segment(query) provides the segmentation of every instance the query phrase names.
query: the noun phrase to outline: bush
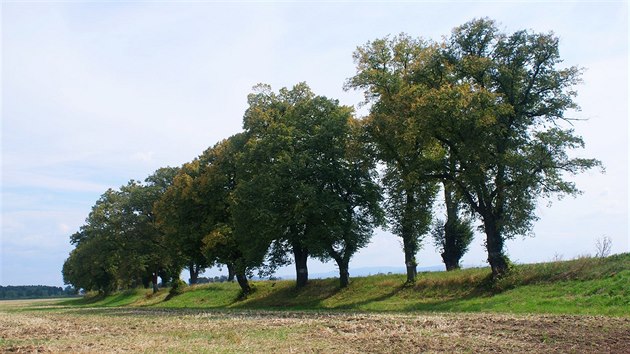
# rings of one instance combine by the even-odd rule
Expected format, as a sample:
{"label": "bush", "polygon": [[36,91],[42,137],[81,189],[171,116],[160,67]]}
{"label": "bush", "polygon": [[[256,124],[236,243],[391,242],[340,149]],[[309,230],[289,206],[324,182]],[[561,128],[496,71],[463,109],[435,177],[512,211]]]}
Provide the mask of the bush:
{"label": "bush", "polygon": [[188,286],[187,283],[180,279],[177,279],[173,281],[172,286],[169,292],[169,298],[180,294],[183,293],[184,289]]}

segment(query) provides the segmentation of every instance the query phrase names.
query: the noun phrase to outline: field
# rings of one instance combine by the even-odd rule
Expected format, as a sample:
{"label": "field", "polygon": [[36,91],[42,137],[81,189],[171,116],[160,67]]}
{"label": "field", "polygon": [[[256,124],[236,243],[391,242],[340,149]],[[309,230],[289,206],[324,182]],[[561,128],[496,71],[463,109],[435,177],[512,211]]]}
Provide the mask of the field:
{"label": "field", "polygon": [[585,258],[569,261],[516,266],[508,277],[496,282],[488,282],[489,269],[470,269],[453,272],[422,273],[414,286],[405,285],[403,275],[378,275],[353,279],[348,288],[339,290],[336,279],[313,280],[305,288],[296,290],[292,281],[254,281],[254,293],[244,298],[240,296],[238,286],[232,283],[210,284],[188,287],[182,294],[169,298],[167,288],[154,295],[150,290],[136,289],[106,296],[89,296],[79,299],[0,301],[0,352],[203,352],[236,353],[248,352],[279,353],[306,352],[344,353],[387,352],[528,352],[625,353],[630,344],[630,253],[604,258]]}
{"label": "field", "polygon": [[590,316],[485,314],[361,313],[301,311],[219,310],[131,308],[70,308],[54,303],[3,302],[0,306],[0,352],[212,352],[231,353],[254,352],[280,353],[309,352],[343,353],[388,352],[406,353],[419,352],[573,352],[584,353],[603,352],[622,353],[630,347],[630,318]]}

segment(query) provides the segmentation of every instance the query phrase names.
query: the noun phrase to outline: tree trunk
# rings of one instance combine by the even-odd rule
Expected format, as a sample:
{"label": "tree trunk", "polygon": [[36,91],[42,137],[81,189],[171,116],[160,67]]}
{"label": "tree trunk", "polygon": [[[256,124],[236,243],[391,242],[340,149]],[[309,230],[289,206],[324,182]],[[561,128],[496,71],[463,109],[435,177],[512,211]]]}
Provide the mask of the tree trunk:
{"label": "tree trunk", "polygon": [[229,263],[225,266],[227,266],[228,272],[228,277],[227,281],[229,282],[233,282],[234,280],[235,274],[234,265],[233,265]]}
{"label": "tree trunk", "polygon": [[153,293],[157,293],[159,289],[158,284],[158,273],[157,271],[152,273],[152,281]]}
{"label": "tree trunk", "polygon": [[460,262],[455,260],[452,256],[453,255],[448,255],[444,253],[442,253],[442,258],[445,264],[446,270],[446,271],[450,271],[457,270],[461,268],[459,263]]}
{"label": "tree trunk", "polygon": [[192,262],[189,266],[190,281],[189,279],[189,281],[190,285],[197,284],[198,280],[199,272],[199,267],[198,267],[193,263]]}
{"label": "tree trunk", "polygon": [[149,288],[151,280],[151,277],[145,275],[145,276],[142,277],[142,283],[144,288],[147,289]]}
{"label": "tree trunk", "polygon": [[251,292],[251,288],[248,282],[247,278],[245,274],[240,272],[236,272],[236,278],[238,283],[241,288],[244,295],[246,295],[250,293]]}
{"label": "tree trunk", "polygon": [[172,279],[173,279],[171,275],[163,269],[158,271],[158,275],[162,280],[162,282],[163,286],[167,286],[167,284],[171,283]]}
{"label": "tree trunk", "polygon": [[417,264],[416,260],[417,244],[415,237],[409,228],[405,229],[404,227],[402,235],[403,239],[403,249],[405,256],[405,261],[407,276],[407,283],[413,283],[416,281],[417,271]]}
{"label": "tree trunk", "polygon": [[498,229],[496,220],[493,217],[489,216],[483,218],[484,224],[484,228],[486,235],[486,246],[488,254],[488,261],[491,267],[494,279],[500,277],[508,272],[508,257],[504,254],[503,249],[504,241]]}
{"label": "tree trunk", "polygon": [[445,236],[443,253],[442,251],[441,256],[447,271],[449,271],[460,269],[460,260],[462,255],[461,251],[458,247],[456,237],[459,237],[455,233],[453,229],[454,225],[446,223],[444,227]]}
{"label": "tree trunk", "polygon": [[451,183],[445,181],[443,182],[445,203],[447,214],[446,221],[444,227],[444,247],[443,252],[441,255],[446,267],[447,271],[455,270],[460,268],[459,264],[461,256],[457,244],[456,239],[458,236],[455,229],[455,226],[458,220],[458,210],[457,203],[453,198],[454,192]]}
{"label": "tree trunk", "polygon": [[407,283],[415,283],[416,278],[417,274],[417,264],[415,260],[415,254],[411,254],[410,256],[406,250],[405,253],[405,260],[407,276]]}
{"label": "tree trunk", "polygon": [[416,252],[417,248],[415,240],[413,235],[407,234],[403,234],[403,245],[405,257],[405,261],[407,276],[407,283],[411,284],[416,281],[417,271]]}
{"label": "tree trunk", "polygon": [[301,247],[295,244],[293,247],[294,258],[296,270],[296,287],[299,288],[303,287],[307,284],[308,280],[308,270],[307,265],[308,255],[308,251],[305,247]]}
{"label": "tree trunk", "polygon": [[343,288],[347,287],[349,284],[349,261],[348,261],[344,259],[336,259],[336,262],[338,266],[339,270],[340,283],[340,287]]}
{"label": "tree trunk", "polygon": [[407,274],[407,283],[414,283],[417,275],[417,268],[416,255],[418,247],[417,235],[414,234],[413,221],[413,212],[415,204],[415,199],[411,190],[406,190],[405,210],[402,222],[401,220],[402,228],[403,248],[405,256],[405,262]]}

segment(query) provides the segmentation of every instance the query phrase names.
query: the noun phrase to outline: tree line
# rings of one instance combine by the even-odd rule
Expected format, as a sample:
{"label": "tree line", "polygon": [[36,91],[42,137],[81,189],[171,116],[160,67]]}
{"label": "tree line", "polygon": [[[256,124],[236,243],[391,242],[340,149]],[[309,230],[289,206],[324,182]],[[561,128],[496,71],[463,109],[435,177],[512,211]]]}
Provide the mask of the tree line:
{"label": "tree line", "polygon": [[[272,274],[279,266],[294,263],[298,288],[308,284],[308,258],[337,263],[341,288],[348,285],[351,256],[368,244],[375,228],[384,226],[401,239],[409,283],[416,281],[417,253],[424,239],[430,234],[448,270],[457,269],[472,239],[474,222],[485,235],[485,244],[493,276],[500,277],[510,269],[504,241],[530,232],[536,219],[535,209],[538,198],[579,194],[579,190],[567,177],[602,165],[598,160],[569,156],[571,150],[585,147],[582,138],[576,135],[566,111],[577,109],[574,86],[580,82],[581,68],[561,68],[557,37],[550,33],[535,33],[525,30],[504,34],[491,19],[483,18],[465,23],[439,42],[403,35],[373,40],[355,49],[356,74],[345,81],[345,90],[361,90],[370,109],[368,117],[357,119],[351,107],[340,105],[337,100],[317,95],[304,83],[274,91],[269,85],[259,84],[248,97],[248,107],[243,116],[243,131],[215,144],[192,161],[176,168],[161,168],[142,182],[133,180],[116,190],[107,190],[95,204],[84,225],[70,238],[75,247],[63,267],[64,281],[78,288],[107,292],[120,288],[152,285],[157,290],[159,276],[165,284],[178,279],[182,269],[188,268],[192,284],[206,267],[223,264],[245,293],[251,291],[248,279],[256,271],[263,276]],[[435,218],[433,205],[439,200],[445,204],[445,215]]]}
{"label": "tree line", "polygon": [[64,288],[60,287],[36,285],[29,285],[27,286],[0,286],[0,300],[27,299],[43,298],[64,297],[73,296],[77,294],[77,290],[68,285]]}

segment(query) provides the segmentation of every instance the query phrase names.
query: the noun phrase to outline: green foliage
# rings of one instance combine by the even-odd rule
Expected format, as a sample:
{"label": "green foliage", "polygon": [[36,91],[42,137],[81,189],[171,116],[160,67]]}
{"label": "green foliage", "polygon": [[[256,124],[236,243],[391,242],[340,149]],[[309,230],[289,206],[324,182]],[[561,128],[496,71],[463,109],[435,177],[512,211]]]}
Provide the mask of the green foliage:
{"label": "green foliage", "polygon": [[145,185],[133,180],[116,191],[109,188],[96,203],[81,230],[70,237],[72,243],[77,245],[64,264],[62,272],[66,283],[87,291],[94,290],[107,294],[119,288],[133,288],[152,279],[155,284],[159,274],[165,281],[180,270],[174,265],[172,254],[168,252],[163,233],[158,229],[153,209],[153,205],[165,191],[175,173],[175,169],[162,168],[148,178]]}
{"label": "green foliage", "polygon": [[[446,265],[448,270],[459,268],[459,262],[462,257],[468,250],[469,246],[473,239],[474,235],[470,220],[463,220],[458,218],[450,223],[437,219],[434,225],[431,234],[436,248],[440,253]],[[452,268],[449,269],[449,260]]]}
{"label": "green foliage", "polygon": [[76,290],[69,286],[65,288],[49,286],[36,285],[24,286],[0,286],[0,300],[26,299],[49,298],[54,298],[72,296],[76,295]]}
{"label": "green foliage", "polygon": [[373,103],[366,125],[370,140],[375,145],[378,158],[386,165],[382,180],[386,193],[385,207],[392,232],[402,238],[406,264],[408,269],[408,282],[414,282],[417,262],[415,256],[431,224],[431,211],[437,190],[437,181],[426,177],[443,156],[443,152],[425,129],[423,116],[415,114],[412,94],[423,87],[416,85],[414,68],[431,61],[436,48],[422,40],[417,40],[403,34],[397,37],[381,39],[369,42],[355,51],[354,58],[357,68],[357,74],[348,80],[346,87],[364,89],[366,100]]}
{"label": "green foliage", "polygon": [[501,34],[493,20],[478,19],[456,28],[449,40],[445,54],[448,63],[452,65],[454,78],[469,85],[469,94],[486,96],[483,101],[471,102],[470,110],[489,113],[472,116],[475,123],[468,132],[475,140],[460,138],[462,126],[456,120],[440,127],[441,142],[450,148],[454,158],[462,169],[447,172],[448,178],[454,181],[472,209],[482,218],[486,230],[489,260],[496,274],[503,272],[503,240],[529,232],[536,217],[534,212],[537,199],[555,194],[575,195],[578,191],[574,184],[563,179],[567,175],[572,175],[600,165],[599,161],[592,159],[569,158],[567,150],[583,147],[584,143],[571,128],[563,127],[565,111],[578,108],[573,99],[577,93],[572,89],[580,80],[580,68],[557,68],[561,61],[558,49],[558,39],[551,34],[539,34],[521,31],[510,34]]}
{"label": "green foliage", "polygon": [[243,277],[254,268],[259,266],[266,251],[253,248],[251,244],[243,243],[241,239],[235,237],[234,230],[235,220],[233,216],[233,210],[238,202],[234,196],[236,187],[242,173],[237,157],[243,153],[246,138],[244,134],[237,134],[217,144],[202,155],[200,159],[204,167],[200,176],[194,183],[201,199],[205,201],[203,225],[204,235],[201,249],[208,262],[225,264],[232,268]]}
{"label": "green foliage", "polygon": [[183,290],[188,287],[187,283],[182,280],[178,278],[178,279],[174,280],[169,291],[169,297],[173,297],[181,294],[185,291]]}
{"label": "green foliage", "polygon": [[506,272],[509,261],[503,247],[505,240],[529,232],[536,218],[534,211],[539,197],[574,195],[579,192],[575,185],[564,178],[601,165],[596,159],[569,158],[567,151],[583,147],[584,143],[566,123],[565,112],[576,108],[574,87],[580,80],[581,70],[576,67],[559,68],[558,39],[551,34],[538,34],[523,30],[511,34],[501,33],[496,24],[488,19],[477,19],[455,28],[449,38],[437,46],[405,35],[370,42],[356,51],[357,74],[348,81],[347,87],[365,89],[366,99],[374,102],[370,115],[374,140],[397,183],[405,183],[409,180],[427,186],[426,177],[451,182],[470,210],[482,220],[485,233],[488,259],[496,276]]}
{"label": "green foliage", "polygon": [[64,263],[62,270],[63,279],[65,284],[70,284],[78,289],[91,290],[95,290],[106,294],[111,292],[118,287],[118,282],[116,278],[117,268],[116,254],[118,250],[114,246],[112,241],[104,236],[97,234],[90,237],[78,235],[89,232],[87,228],[72,236],[82,239],[75,249],[71,251],[69,256]]}
{"label": "green foliage", "polygon": [[276,95],[269,86],[261,85],[249,97],[250,106],[244,116],[244,128],[248,139],[244,153],[240,158],[244,173],[236,188],[234,208],[235,234],[254,249],[271,247],[268,268],[287,263],[286,253],[293,252],[298,264],[298,286],[306,270],[306,257],[311,254],[323,260],[334,259],[346,274],[350,258],[359,249],[365,246],[371,236],[373,227],[381,222],[379,202],[380,192],[378,185],[373,181],[374,163],[367,151],[360,122],[352,118],[352,108],[339,106],[338,101],[315,95],[306,84],[300,83],[291,89],[283,88]]}
{"label": "green foliage", "polygon": [[202,240],[205,235],[203,225],[205,212],[207,204],[199,195],[194,181],[201,173],[202,167],[198,158],[194,161],[184,164],[173,178],[172,185],[164,191],[154,205],[156,217],[156,223],[165,236],[165,243],[174,259],[176,268],[190,267],[192,279],[197,273],[209,265],[201,250]]}

